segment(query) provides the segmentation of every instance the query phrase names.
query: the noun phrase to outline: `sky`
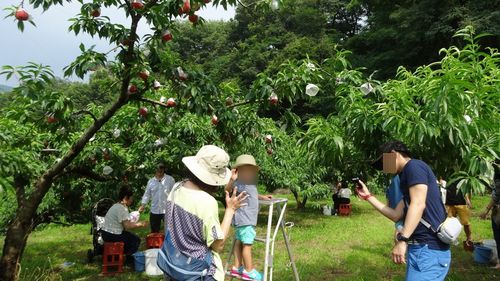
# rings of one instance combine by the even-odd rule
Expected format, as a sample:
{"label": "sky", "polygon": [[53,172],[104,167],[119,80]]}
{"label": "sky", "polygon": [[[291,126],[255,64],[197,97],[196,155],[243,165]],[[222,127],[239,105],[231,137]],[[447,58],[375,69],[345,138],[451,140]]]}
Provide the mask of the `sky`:
{"label": "sky", "polygon": [[[26,23],[24,32],[18,31],[16,23],[12,17],[4,19],[7,13],[3,8],[13,5],[18,5],[21,0],[1,0],[0,9],[0,32],[1,36],[0,43],[0,66],[7,65],[19,66],[24,65],[29,61],[51,66],[56,76],[62,77],[63,68],[68,65],[80,54],[79,47],[81,42],[87,47],[96,45],[95,50],[105,52],[113,48],[106,41],[81,34],[77,36],[68,32],[68,19],[77,15],[80,7],[78,2],[67,3],[63,6],[57,6],[45,12],[40,9],[35,10],[29,6],[25,5],[25,9],[31,14],[37,26]],[[220,7],[207,6],[197,13],[206,20],[228,20],[234,17],[235,11],[234,7],[228,7],[227,11]],[[128,22],[122,10],[102,8],[101,15],[110,17],[111,21],[129,26]],[[0,76],[0,84],[11,86],[16,86],[19,82],[14,79],[6,81],[4,76]],[[141,36],[148,33],[149,29],[144,20],[137,30]],[[70,77],[71,80],[79,81],[77,77]]]}

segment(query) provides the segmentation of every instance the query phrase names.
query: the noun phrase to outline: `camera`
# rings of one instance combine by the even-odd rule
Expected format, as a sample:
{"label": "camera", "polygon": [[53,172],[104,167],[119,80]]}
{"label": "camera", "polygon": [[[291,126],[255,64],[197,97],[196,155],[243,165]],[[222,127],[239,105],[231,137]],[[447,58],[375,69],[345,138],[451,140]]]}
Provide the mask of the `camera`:
{"label": "camera", "polygon": [[358,189],[362,188],[361,187],[361,183],[360,185],[361,178],[359,177],[355,177],[350,180],[355,184],[355,188]]}

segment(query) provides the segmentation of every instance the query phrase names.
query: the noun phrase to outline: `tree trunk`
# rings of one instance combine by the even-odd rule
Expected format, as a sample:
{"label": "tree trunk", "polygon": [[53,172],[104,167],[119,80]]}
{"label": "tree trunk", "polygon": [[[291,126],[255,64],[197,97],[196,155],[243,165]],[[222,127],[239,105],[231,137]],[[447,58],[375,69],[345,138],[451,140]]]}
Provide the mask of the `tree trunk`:
{"label": "tree trunk", "polygon": [[292,194],[293,194],[297,204],[297,209],[301,210],[304,209],[307,201],[307,197],[305,197],[301,200],[298,193],[296,191],[292,190]]}
{"label": "tree trunk", "polygon": [[24,189],[16,187],[16,191],[18,206],[15,218],[8,228],[5,240],[2,256],[0,260],[0,281],[10,281],[19,279],[20,262],[26,245],[27,239],[32,230],[32,223],[38,207],[47,192],[51,186],[55,177],[59,175],[78,155],[83,149],[93,135],[128,101],[127,90],[129,79],[125,79],[124,83],[126,87],[122,87],[122,94],[118,100],[97,120],[84,133],[61,160],[54,165],[38,178],[32,193],[28,195],[24,195]]}
{"label": "tree trunk", "polygon": [[[125,65],[121,83],[120,96],[102,116],[98,119],[94,118],[94,122],[72,146],[64,157],[41,175],[36,182],[33,191],[28,195],[24,195],[24,188],[20,189],[16,188],[18,206],[15,218],[8,228],[2,255],[0,262],[0,281],[14,281],[19,279],[20,267],[21,259],[26,245],[27,239],[32,230],[32,222],[36,212],[37,208],[52,185],[57,176],[61,174],[81,152],[89,141],[102,127],[107,122],[111,119],[118,110],[129,101],[128,91],[134,54],[134,44],[130,44],[122,61]],[[138,14],[132,16],[130,35],[135,39],[137,32],[137,27],[142,15]]]}
{"label": "tree trunk", "polygon": [[31,231],[31,222],[26,222],[23,218],[29,217],[28,210],[24,207],[22,211],[18,209],[15,220],[10,224],[6,235],[0,267],[0,280],[5,281],[18,280],[20,269],[20,260],[24,251],[28,236]]}

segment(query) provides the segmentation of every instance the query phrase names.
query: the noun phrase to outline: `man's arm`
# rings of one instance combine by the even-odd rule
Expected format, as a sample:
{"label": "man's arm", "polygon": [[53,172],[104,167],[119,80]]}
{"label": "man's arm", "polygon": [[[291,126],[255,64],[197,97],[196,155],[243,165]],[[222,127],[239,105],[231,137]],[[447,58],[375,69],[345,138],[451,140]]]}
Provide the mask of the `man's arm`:
{"label": "man's arm", "polygon": [[423,184],[417,184],[409,188],[410,198],[410,204],[409,204],[403,229],[401,232],[402,235],[409,238],[412,235],[419,223],[426,205],[427,189],[428,189],[427,185]]}
{"label": "man's arm", "polygon": [[484,212],[481,213],[480,216],[481,219],[486,219],[487,216],[491,209],[492,209],[494,205],[494,201],[492,198],[486,207],[484,211]]}
{"label": "man's arm", "polygon": [[362,189],[357,189],[358,196],[367,201],[376,209],[382,214],[391,220],[395,222],[399,221],[403,217],[404,213],[404,204],[403,200],[400,201],[395,209],[393,209],[381,202],[371,194],[364,182],[360,181],[359,184]]}
{"label": "man's arm", "polygon": [[471,209],[473,208],[470,198],[470,194],[468,192],[465,196],[465,199],[467,207]]}
{"label": "man's arm", "polygon": [[152,180],[148,181],[146,189],[144,194],[141,200],[141,205],[139,208],[139,212],[140,212],[144,211],[145,207],[148,203],[151,197],[151,181]]}
{"label": "man's arm", "polygon": [[394,222],[398,222],[403,217],[404,213],[404,203],[402,199],[397,205],[396,209],[393,209],[381,202],[376,198],[372,196],[367,199],[367,200],[370,204],[382,214]]}

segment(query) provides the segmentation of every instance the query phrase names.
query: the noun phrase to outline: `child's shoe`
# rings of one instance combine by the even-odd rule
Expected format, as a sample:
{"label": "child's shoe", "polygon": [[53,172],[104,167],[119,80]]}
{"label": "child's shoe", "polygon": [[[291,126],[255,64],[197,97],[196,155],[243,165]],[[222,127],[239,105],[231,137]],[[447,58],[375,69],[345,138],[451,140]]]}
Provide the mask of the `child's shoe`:
{"label": "child's shoe", "polygon": [[245,271],[247,270],[243,270],[241,277],[243,280],[252,281],[260,281],[263,279],[262,274],[255,269],[254,269],[250,272]]}
{"label": "child's shoe", "polygon": [[243,266],[241,266],[238,268],[237,268],[233,266],[230,272],[231,277],[242,278],[242,274],[244,269]]}

